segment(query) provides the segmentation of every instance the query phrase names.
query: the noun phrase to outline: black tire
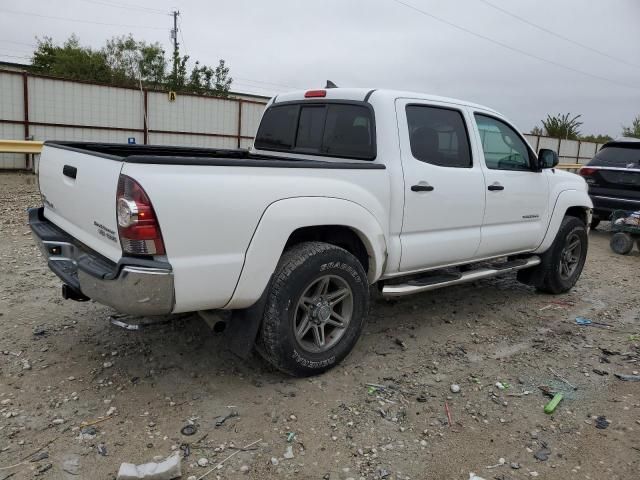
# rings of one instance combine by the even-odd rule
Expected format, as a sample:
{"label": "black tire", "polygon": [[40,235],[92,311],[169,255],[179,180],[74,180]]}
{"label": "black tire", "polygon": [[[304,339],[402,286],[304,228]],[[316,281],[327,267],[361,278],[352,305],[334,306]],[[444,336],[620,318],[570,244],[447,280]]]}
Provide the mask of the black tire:
{"label": "black tire", "polygon": [[613,252],[622,255],[627,255],[633,250],[634,242],[633,238],[628,233],[622,232],[617,232],[611,237],[610,242],[610,246]]}
{"label": "black tire", "polygon": [[[553,294],[565,293],[573,287],[579,278],[585,263],[588,249],[588,237],[585,223],[577,217],[566,216],[563,220],[552,246],[541,256],[541,264],[533,268],[519,271],[517,279],[524,283],[535,286],[541,292]],[[565,272],[561,272],[563,256],[567,242],[571,238],[578,239],[580,246],[580,252],[574,269],[567,276]]]}
{"label": "black tire", "polygon": [[590,226],[590,228],[595,230],[597,228],[601,221],[601,219],[596,217],[593,217]]}
{"label": "black tire", "polygon": [[[369,288],[366,273],[357,258],[347,251],[337,246],[321,242],[303,242],[285,251],[274,273],[266,301],[264,315],[260,333],[258,351],[270,363],[278,369],[291,375],[299,377],[315,375],[328,370],[344,359],[350,352],[356,343],[362,331],[368,311],[369,303]],[[313,285],[326,277],[350,290],[350,319],[343,329],[333,328],[341,333],[335,335],[334,344],[325,344],[325,351],[311,351],[303,345],[304,340],[297,337],[295,332],[303,294],[308,294]],[[325,333],[323,325],[323,342]]]}

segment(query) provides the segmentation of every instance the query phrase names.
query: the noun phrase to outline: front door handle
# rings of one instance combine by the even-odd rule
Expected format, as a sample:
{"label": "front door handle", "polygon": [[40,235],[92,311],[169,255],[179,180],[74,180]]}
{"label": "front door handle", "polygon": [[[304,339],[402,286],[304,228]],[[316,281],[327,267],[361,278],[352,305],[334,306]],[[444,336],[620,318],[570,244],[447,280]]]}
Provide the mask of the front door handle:
{"label": "front door handle", "polygon": [[497,183],[494,184],[488,186],[488,188],[489,191],[499,191],[504,190],[504,186],[501,185]]}
{"label": "front door handle", "polygon": [[411,191],[416,192],[420,192],[424,191],[426,192],[435,190],[434,189],[434,187],[429,185],[423,184],[419,184],[411,186]]}

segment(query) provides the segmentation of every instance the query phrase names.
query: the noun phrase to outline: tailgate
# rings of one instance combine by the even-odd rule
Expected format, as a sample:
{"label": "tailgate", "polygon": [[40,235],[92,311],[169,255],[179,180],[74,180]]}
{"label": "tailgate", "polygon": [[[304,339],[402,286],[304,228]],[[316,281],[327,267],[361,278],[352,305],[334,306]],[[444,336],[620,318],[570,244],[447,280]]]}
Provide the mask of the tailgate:
{"label": "tailgate", "polygon": [[39,184],[44,206],[44,216],[53,223],[82,243],[96,252],[117,263],[122,255],[118,233],[116,214],[116,200],[118,181],[122,163],[120,158],[109,155],[98,154],[45,144],[41,157],[39,169]]}
{"label": "tailgate", "polygon": [[596,195],[601,195],[619,198],[640,200],[640,170],[628,169],[614,169],[598,168],[591,176],[591,180],[589,183],[590,193]]}

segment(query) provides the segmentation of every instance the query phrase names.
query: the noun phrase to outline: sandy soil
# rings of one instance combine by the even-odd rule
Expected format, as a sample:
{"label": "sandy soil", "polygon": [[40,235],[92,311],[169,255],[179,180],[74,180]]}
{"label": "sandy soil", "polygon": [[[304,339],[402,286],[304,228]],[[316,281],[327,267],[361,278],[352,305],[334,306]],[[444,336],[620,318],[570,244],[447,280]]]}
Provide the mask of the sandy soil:
{"label": "sandy soil", "polygon": [[[128,332],[109,324],[110,309],[91,302],[78,303],[60,298],[60,282],[47,268],[31,237],[24,209],[40,203],[33,175],[0,173],[0,479],[113,479],[122,462],[144,463],[177,450],[190,455],[183,459],[183,479],[199,477],[243,446],[259,441],[247,451],[241,451],[204,478],[417,479],[468,479],[471,471],[485,479],[640,479],[640,383],[621,381],[613,373],[631,374],[640,368],[640,255],[618,256],[609,251],[607,232],[592,231],[589,257],[582,277],[572,293],[556,297],[539,294],[509,277],[436,291],[395,302],[375,301],[363,338],[343,364],[326,374],[312,379],[291,379],[272,370],[257,356],[245,362],[225,351],[225,337],[214,333],[196,316],[185,316],[141,332]],[[543,384],[566,395],[553,415],[542,413],[548,399],[539,388]],[[576,326],[577,315],[613,326]],[[191,422],[198,428],[193,436],[181,435],[181,429]],[[233,411],[239,414],[216,427],[216,419]],[[597,416],[606,417],[605,429],[596,428]],[[208,467],[197,466],[198,459],[208,459]],[[451,393],[451,384],[459,384],[460,393]],[[550,369],[577,388],[564,384]],[[294,458],[284,458],[289,445]],[[83,422],[96,424],[82,430]],[[445,403],[453,421],[449,425]]]}

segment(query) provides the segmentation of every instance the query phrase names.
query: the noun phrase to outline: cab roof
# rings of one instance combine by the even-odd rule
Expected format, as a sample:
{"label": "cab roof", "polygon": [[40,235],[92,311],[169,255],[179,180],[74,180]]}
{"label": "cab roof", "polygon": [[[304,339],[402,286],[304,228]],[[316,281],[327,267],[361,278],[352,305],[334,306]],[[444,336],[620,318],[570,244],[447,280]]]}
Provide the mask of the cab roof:
{"label": "cab roof", "polygon": [[429,101],[450,103],[454,104],[467,106],[493,112],[497,114],[500,113],[488,107],[459,99],[408,91],[385,89],[359,88],[327,88],[323,89],[314,89],[293,91],[275,96],[270,103],[275,104],[283,102],[307,100],[304,94],[310,91],[316,92],[321,91],[327,92],[322,98],[333,100],[365,101],[373,99],[376,100],[385,100],[394,101],[399,98],[406,98]]}

